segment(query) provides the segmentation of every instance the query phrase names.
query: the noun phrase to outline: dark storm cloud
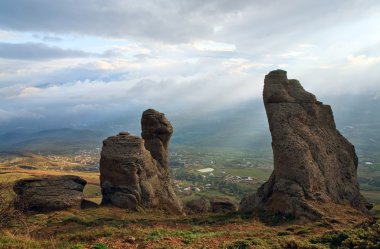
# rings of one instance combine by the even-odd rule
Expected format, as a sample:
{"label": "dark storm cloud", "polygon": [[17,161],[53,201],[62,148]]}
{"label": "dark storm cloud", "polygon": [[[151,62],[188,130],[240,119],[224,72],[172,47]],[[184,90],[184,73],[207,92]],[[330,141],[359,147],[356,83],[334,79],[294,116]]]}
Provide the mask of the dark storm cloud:
{"label": "dark storm cloud", "polygon": [[41,43],[18,43],[20,44],[12,43],[8,43],[0,42],[0,58],[10,59],[25,60],[44,60],[60,58],[85,57],[92,55],[83,51],[68,49],[64,49],[57,47],[51,47]]}
{"label": "dark storm cloud", "polygon": [[166,0],[128,1],[112,0],[105,1],[99,0],[85,0],[77,1],[63,0],[59,1],[43,0],[13,0],[0,2],[0,28],[8,30],[56,33],[77,33],[105,37],[128,38],[146,38],[174,43],[190,41],[196,39],[211,39],[215,37],[233,42],[239,41],[243,44],[259,42],[273,38],[280,43],[293,34],[299,35],[300,30],[305,36],[311,36],[320,29],[339,23],[343,23],[367,14],[367,10],[380,4],[377,0],[358,1],[315,1],[293,0],[284,1],[212,0],[208,1],[192,0],[178,0],[174,1]]}
{"label": "dark storm cloud", "polygon": [[201,36],[208,37],[213,31],[213,24],[224,17],[235,12],[249,1],[202,1],[168,1],[164,0],[154,1],[121,1],[113,0],[107,1],[95,0],[68,1],[32,0],[0,1],[0,28],[11,30],[59,33],[78,33],[106,37],[126,37],[130,36],[150,38],[166,41],[186,41]]}

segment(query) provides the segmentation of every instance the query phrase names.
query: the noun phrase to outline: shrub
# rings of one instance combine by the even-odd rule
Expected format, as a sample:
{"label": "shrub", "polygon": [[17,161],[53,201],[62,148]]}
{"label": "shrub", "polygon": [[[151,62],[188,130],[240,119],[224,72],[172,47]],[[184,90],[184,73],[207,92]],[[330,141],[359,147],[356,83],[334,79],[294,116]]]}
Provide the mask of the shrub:
{"label": "shrub", "polygon": [[242,240],[238,240],[234,241],[226,246],[225,248],[230,249],[239,249],[258,248],[267,248],[265,242],[259,238],[249,238]]}
{"label": "shrub", "polygon": [[242,240],[238,240],[233,242],[226,246],[228,247],[225,248],[230,249],[246,249],[251,248],[251,246],[249,242],[250,241]]}
{"label": "shrub", "polygon": [[314,244],[320,243],[323,244],[327,244],[332,248],[337,248],[342,245],[343,241],[345,241],[350,236],[346,233],[348,232],[340,231],[335,231],[324,234],[322,237],[316,238],[311,239],[310,242]]}
{"label": "shrub", "polygon": [[291,240],[287,240],[281,243],[281,248],[290,249],[316,249],[325,248],[318,245],[310,244],[309,242],[300,240],[290,239]]}
{"label": "shrub", "polygon": [[310,242],[316,244],[318,243],[326,245],[330,248],[341,248],[364,249],[369,249],[380,248],[380,225],[379,221],[375,222],[376,223],[365,224],[358,228],[348,231],[335,231],[327,233],[320,237],[311,239]]}
{"label": "shrub", "polygon": [[285,236],[290,235],[290,232],[286,231],[281,231],[276,234],[279,236]]}
{"label": "shrub", "polygon": [[84,249],[84,246],[79,244],[78,244],[71,246],[70,249]]}
{"label": "shrub", "polygon": [[94,249],[108,249],[108,246],[104,244],[100,243],[96,244],[91,248]]}

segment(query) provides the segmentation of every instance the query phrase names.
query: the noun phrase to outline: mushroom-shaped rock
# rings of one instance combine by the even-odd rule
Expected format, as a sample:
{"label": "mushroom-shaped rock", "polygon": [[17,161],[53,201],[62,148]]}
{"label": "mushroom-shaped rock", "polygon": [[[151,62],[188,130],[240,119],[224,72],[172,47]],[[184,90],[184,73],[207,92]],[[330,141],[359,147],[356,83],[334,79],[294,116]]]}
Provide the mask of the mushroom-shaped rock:
{"label": "mushroom-shaped rock", "polygon": [[[119,135],[110,137],[103,141],[103,147],[101,152],[100,169],[100,180],[103,197],[102,202],[103,205],[111,205],[132,210],[138,210],[141,208],[155,208],[164,209],[173,213],[182,213],[182,203],[177,197],[173,189],[171,180],[168,173],[169,168],[167,154],[168,145],[172,129],[170,123],[164,118],[170,127],[170,132],[159,132],[156,130],[163,130],[162,126],[155,126],[155,122],[150,118],[144,119],[146,113],[160,113],[150,109],[144,112],[142,120],[148,120],[144,124],[152,124],[146,127],[153,127],[150,132],[144,133],[147,138],[150,145],[146,146],[147,141],[126,132],[119,133]],[[162,166],[165,161],[165,168]],[[166,138],[162,138],[165,133]],[[157,149],[154,145],[158,145]],[[149,147],[151,151],[146,149]]]}
{"label": "mushroom-shaped rock", "polygon": [[256,193],[247,196],[241,200],[239,210],[245,212],[266,211],[272,213],[282,213],[314,220],[324,216],[313,203],[323,203],[330,202],[340,204],[348,204],[357,209],[364,211],[370,206],[360,193],[357,178],[358,159],[356,155],[354,147],[336,128],[331,107],[318,101],[314,95],[304,90],[300,83],[296,80],[288,80],[286,72],[282,70],[277,70],[269,73],[265,78],[263,97],[271,134],[274,159],[274,170],[268,181],[261,186]]}
{"label": "mushroom-shaped rock", "polygon": [[62,176],[53,176],[30,178],[18,180],[14,185],[13,189],[17,195],[15,202],[15,207],[24,211],[47,212],[57,210],[62,210],[70,208],[80,208],[83,196],[83,190],[87,182],[83,179],[77,176],[69,175]]}

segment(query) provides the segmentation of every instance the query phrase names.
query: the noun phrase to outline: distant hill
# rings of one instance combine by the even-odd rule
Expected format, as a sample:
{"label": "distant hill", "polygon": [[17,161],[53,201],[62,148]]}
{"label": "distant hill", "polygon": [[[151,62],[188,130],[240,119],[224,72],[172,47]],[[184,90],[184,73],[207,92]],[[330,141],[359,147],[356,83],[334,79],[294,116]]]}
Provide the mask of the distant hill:
{"label": "distant hill", "polygon": [[[174,128],[174,132],[171,142],[173,144],[201,147],[222,147],[250,151],[271,151],[271,139],[267,119],[262,101],[258,99],[215,111],[206,113],[201,110],[195,110],[185,113],[166,113]],[[68,152],[83,149],[101,147],[102,140],[111,135],[115,134],[119,131],[127,130],[139,136],[140,114],[124,119],[122,115],[107,118],[107,124],[87,129],[77,129],[69,128],[44,130],[37,132],[10,132],[0,135],[0,151],[24,150],[36,152],[40,151],[61,152]],[[352,95],[320,100],[332,106],[337,127],[356,147],[359,157],[363,160],[380,160],[380,99],[372,96]]]}
{"label": "distant hill", "polygon": [[267,120],[264,108],[261,102],[257,101],[254,102],[244,103],[240,105],[227,109],[201,115],[184,115],[181,117],[174,117],[173,123],[174,127],[174,131],[172,143],[182,144],[195,146],[216,147],[229,147],[241,149],[255,149],[266,148],[271,149],[271,139]]}
{"label": "distant hill", "polygon": [[[266,115],[263,104],[259,101],[241,104],[230,109],[207,114],[206,116],[184,116],[180,118],[175,117],[174,124],[175,130],[173,136],[173,143],[201,146],[244,148],[250,149],[265,148],[271,149],[271,138]],[[361,96],[350,96],[338,97],[322,101],[332,106],[333,111],[337,127],[357,148],[360,152],[369,151],[373,152],[376,151],[380,152],[380,100],[369,96]]]}
{"label": "distant hill", "polygon": [[45,130],[33,133],[22,133],[24,132],[17,133],[13,132],[0,135],[0,151],[24,151],[41,152],[64,153],[70,153],[82,149],[93,149],[97,147],[101,147],[101,142],[104,135],[102,132],[97,131],[78,129],[65,128],[61,129],[57,129]]}

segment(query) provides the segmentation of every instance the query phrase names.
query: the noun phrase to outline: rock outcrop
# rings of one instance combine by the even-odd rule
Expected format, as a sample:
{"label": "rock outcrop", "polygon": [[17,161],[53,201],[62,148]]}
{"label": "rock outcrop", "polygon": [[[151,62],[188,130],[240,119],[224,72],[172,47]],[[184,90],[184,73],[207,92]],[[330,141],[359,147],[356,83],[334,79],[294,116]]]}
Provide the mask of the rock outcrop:
{"label": "rock outcrop", "polygon": [[212,198],[214,199],[210,199],[211,211],[214,212],[226,212],[224,213],[231,212],[236,212],[237,210],[236,204],[234,203],[230,200],[226,198]]}
{"label": "rock outcrop", "polygon": [[64,210],[70,208],[81,208],[83,194],[83,190],[87,182],[83,179],[77,176],[67,175],[62,176],[54,176],[30,178],[18,180],[14,185],[13,189],[17,195],[15,202],[15,207],[24,211],[46,212],[58,210]]}
{"label": "rock outcrop", "polygon": [[144,139],[131,135],[127,132],[121,132],[119,135],[110,137],[103,141],[100,164],[100,180],[103,197],[102,202],[103,205],[112,205],[131,210],[138,210],[142,208],[155,208],[164,209],[170,212],[177,213],[182,213],[182,204],[174,192],[169,174],[168,145],[173,129],[170,123],[163,114],[151,109],[143,112],[142,121],[142,135]]}
{"label": "rock outcrop", "polygon": [[185,202],[186,213],[191,214],[193,214],[206,213],[211,211],[211,206],[210,201],[208,198],[202,197],[200,198],[196,198]]}
{"label": "rock outcrop", "polygon": [[357,179],[357,173],[358,159],[353,145],[345,138],[339,132],[336,128],[331,107],[318,101],[314,95],[304,90],[300,83],[296,80],[288,80],[286,72],[281,70],[277,70],[269,73],[265,78],[263,98],[272,138],[272,146],[274,158],[274,170],[268,181],[259,188],[257,192],[242,199],[239,210],[245,212],[265,211],[271,213],[282,213],[313,220],[320,218],[323,214],[314,204],[328,203],[347,204],[361,211],[366,211],[370,206],[360,194]]}
{"label": "rock outcrop", "polygon": [[187,214],[206,213],[210,212],[217,213],[222,213],[235,212],[237,211],[237,207],[235,203],[229,199],[228,198],[216,197],[218,198],[213,198],[199,197],[201,198],[196,198],[189,201],[188,200],[185,204]]}

